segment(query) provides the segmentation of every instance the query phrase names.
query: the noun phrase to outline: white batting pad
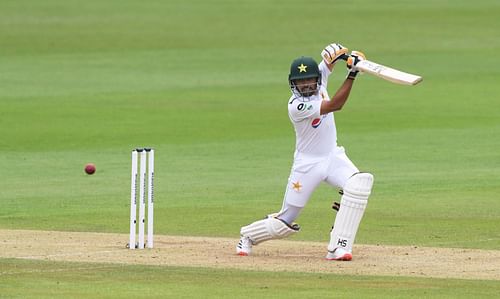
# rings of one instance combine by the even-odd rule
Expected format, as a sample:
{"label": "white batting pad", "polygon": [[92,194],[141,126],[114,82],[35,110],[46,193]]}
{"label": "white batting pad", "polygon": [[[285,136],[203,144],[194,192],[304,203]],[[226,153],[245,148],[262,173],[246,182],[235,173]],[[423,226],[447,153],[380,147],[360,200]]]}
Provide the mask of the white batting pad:
{"label": "white batting pad", "polygon": [[340,208],[338,212],[334,223],[334,227],[331,232],[331,238],[327,250],[332,251],[336,248],[340,247],[352,253],[352,248],[358,228],[367,205],[367,201],[373,185],[373,175],[369,173],[358,173],[349,178],[343,190],[343,195],[341,199]]}
{"label": "white batting pad", "polygon": [[288,236],[299,231],[300,227],[296,224],[289,226],[282,221],[272,216],[268,216],[268,218],[254,222],[247,226],[242,227],[240,233],[243,236],[249,237],[253,245],[256,245],[262,242],[273,239],[280,239]]}

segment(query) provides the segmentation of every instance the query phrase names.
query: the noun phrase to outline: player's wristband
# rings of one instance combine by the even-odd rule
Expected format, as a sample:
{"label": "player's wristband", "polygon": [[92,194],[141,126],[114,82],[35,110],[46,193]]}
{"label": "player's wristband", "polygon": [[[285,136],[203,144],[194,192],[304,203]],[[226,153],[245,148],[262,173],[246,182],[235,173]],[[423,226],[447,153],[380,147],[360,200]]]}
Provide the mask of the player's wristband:
{"label": "player's wristband", "polygon": [[356,77],[358,72],[350,72],[347,77],[347,79],[355,80]]}

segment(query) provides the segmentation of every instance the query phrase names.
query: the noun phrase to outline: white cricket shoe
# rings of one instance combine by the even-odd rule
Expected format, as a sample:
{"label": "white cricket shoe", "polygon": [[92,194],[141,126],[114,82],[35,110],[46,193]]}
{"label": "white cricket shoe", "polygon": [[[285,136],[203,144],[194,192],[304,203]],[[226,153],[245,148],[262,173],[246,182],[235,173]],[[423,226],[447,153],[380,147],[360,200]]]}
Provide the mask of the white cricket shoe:
{"label": "white cricket shoe", "polygon": [[236,247],[236,251],[238,255],[243,256],[247,256],[251,254],[252,247],[252,243],[249,237],[242,236],[237,246]]}
{"label": "white cricket shoe", "polygon": [[328,251],[326,258],[327,260],[344,261],[351,261],[352,259],[352,254],[344,249],[339,247],[337,248],[336,248],[332,251]]}

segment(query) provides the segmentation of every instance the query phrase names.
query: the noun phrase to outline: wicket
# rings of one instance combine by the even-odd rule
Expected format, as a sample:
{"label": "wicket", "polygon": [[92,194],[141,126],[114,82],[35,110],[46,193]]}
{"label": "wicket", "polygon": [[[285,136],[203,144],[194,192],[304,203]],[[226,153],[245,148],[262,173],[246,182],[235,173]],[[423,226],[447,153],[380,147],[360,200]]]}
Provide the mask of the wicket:
{"label": "wicket", "polygon": [[[130,225],[130,234],[128,247],[131,249],[144,249],[145,244],[144,235],[145,228],[146,186],[146,180],[147,182],[147,204],[148,208],[147,217],[147,248],[153,248],[153,243],[154,195],[154,150],[150,148],[138,148],[132,151],[131,194]],[[139,215],[138,236],[138,240],[136,244],[137,208],[137,189],[138,169],[139,167]]]}

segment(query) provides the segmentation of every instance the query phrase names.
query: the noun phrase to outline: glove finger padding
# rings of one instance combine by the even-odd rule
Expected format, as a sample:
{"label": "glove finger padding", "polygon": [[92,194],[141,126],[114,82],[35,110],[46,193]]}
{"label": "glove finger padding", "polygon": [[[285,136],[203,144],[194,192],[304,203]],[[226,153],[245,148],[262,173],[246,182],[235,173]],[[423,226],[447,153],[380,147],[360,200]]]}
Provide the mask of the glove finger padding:
{"label": "glove finger padding", "polygon": [[356,66],[358,62],[366,59],[365,54],[359,51],[352,51],[348,58],[346,62],[346,65],[348,69],[348,78],[354,79],[358,73],[359,72]]}
{"label": "glove finger padding", "polygon": [[333,64],[340,58],[348,52],[348,48],[345,47],[337,43],[334,43],[327,45],[324,49],[321,54],[325,63],[329,64]]}
{"label": "glove finger padding", "polygon": [[367,59],[366,58],[363,52],[357,51],[352,51],[347,60],[347,66],[349,69],[353,69],[359,61]]}

